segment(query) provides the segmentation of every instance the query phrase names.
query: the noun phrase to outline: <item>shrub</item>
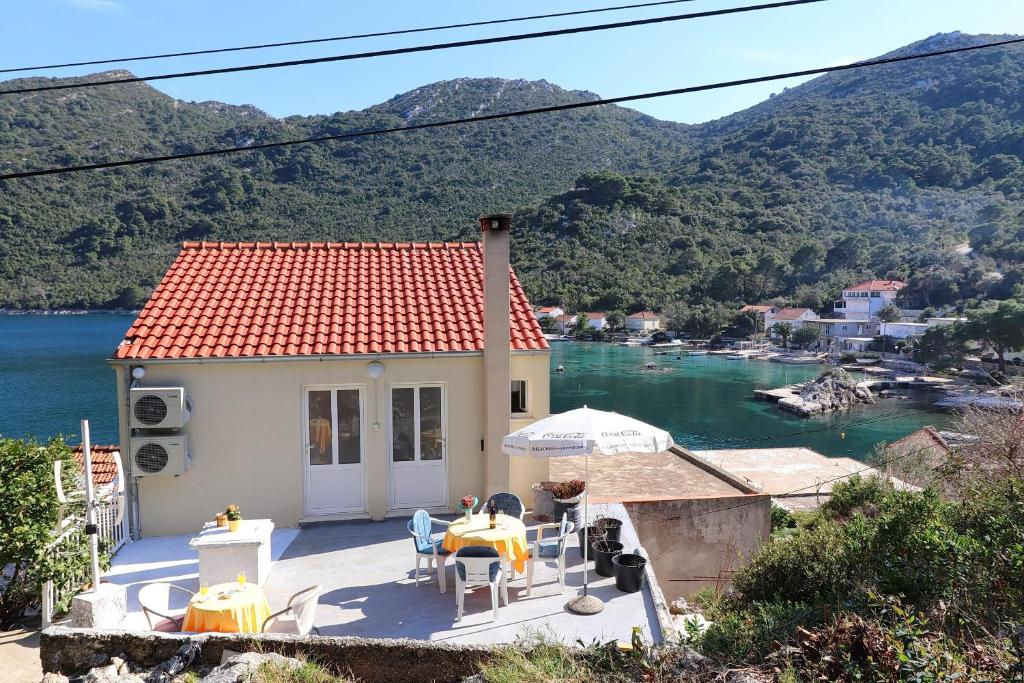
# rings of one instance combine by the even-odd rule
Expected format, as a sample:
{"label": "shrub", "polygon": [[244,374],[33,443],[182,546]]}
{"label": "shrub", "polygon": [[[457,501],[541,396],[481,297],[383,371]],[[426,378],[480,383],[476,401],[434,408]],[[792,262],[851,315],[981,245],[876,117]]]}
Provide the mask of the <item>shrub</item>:
{"label": "shrub", "polygon": [[53,539],[59,511],[53,472],[56,460],[63,462],[62,471],[66,478],[66,490],[73,486],[72,478],[81,471],[69,448],[59,437],[43,445],[32,439],[0,439],[0,480],[4,487],[0,502],[0,629],[9,628],[30,610],[39,606],[42,586],[47,580],[57,580],[81,574],[89,562],[85,534],[74,533],[62,543],[60,554],[46,552]]}
{"label": "shrub", "polygon": [[700,649],[701,653],[715,661],[720,666],[732,666],[761,660],[776,649],[778,642],[787,640],[801,624],[813,620],[813,610],[805,603],[785,601],[758,601],[741,603],[727,597],[708,601],[706,595],[703,599],[705,617],[711,621],[711,626],[690,642]]}

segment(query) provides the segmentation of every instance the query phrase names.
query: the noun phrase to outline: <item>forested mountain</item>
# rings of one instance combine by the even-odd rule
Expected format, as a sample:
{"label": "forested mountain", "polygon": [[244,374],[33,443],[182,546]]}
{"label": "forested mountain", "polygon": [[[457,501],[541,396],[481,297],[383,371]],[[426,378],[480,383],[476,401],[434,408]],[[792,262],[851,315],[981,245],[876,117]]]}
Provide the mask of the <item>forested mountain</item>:
{"label": "forested mountain", "polygon": [[[27,308],[133,306],[154,286],[183,239],[341,240],[454,239],[475,236],[475,215],[517,207],[514,260],[534,301],[627,310],[709,298],[730,301],[783,297],[814,304],[854,278],[871,275],[909,277],[911,304],[940,305],[974,297],[1006,297],[1024,277],[1022,219],[1024,203],[1024,49],[1010,47],[824,76],[727,118],[696,126],[668,123],[616,106],[416,132],[99,172],[0,182],[0,306]],[[546,82],[461,79],[428,85],[363,111],[276,120],[250,107],[176,101],[143,84],[0,97],[0,172],[314,136],[593,99],[593,93],[564,90]],[[903,49],[917,51],[996,38],[946,33]],[[26,78],[3,86],[50,82]]]}

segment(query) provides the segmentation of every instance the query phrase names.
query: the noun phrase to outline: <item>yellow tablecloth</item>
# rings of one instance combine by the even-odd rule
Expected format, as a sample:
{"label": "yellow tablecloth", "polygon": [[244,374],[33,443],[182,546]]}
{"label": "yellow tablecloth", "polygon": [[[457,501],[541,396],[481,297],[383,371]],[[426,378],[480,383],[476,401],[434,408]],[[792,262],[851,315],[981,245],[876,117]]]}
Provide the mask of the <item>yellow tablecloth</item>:
{"label": "yellow tablecloth", "polygon": [[[206,598],[197,594],[190,602],[181,631],[195,632],[259,633],[264,621],[271,613],[269,605],[264,593],[258,585],[248,584],[239,592],[231,594],[227,592],[240,588],[236,582],[212,585]],[[220,595],[229,595],[221,600]]]}
{"label": "yellow tablecloth", "polygon": [[486,546],[494,548],[501,554],[511,559],[516,571],[521,573],[525,571],[525,564],[528,558],[528,548],[525,525],[518,518],[498,515],[499,525],[494,529],[489,529],[489,514],[474,514],[468,522],[463,518],[454,522],[449,526],[442,543],[442,547],[453,553],[464,547],[471,546]]}

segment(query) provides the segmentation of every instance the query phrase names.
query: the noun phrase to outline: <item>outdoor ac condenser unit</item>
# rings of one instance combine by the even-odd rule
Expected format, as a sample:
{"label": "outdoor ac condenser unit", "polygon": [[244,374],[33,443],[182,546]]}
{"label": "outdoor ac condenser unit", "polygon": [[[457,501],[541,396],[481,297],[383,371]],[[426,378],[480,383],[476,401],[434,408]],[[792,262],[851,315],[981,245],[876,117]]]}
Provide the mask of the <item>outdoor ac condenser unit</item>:
{"label": "outdoor ac condenser unit", "polygon": [[136,387],[130,389],[130,426],[134,429],[175,429],[183,427],[188,421],[191,411],[191,402],[185,394],[184,387]]}
{"label": "outdoor ac condenser unit", "polygon": [[184,434],[165,436],[132,436],[131,441],[131,451],[132,473],[135,477],[162,475],[181,475],[187,471],[191,462],[191,456],[188,450],[187,439]]}

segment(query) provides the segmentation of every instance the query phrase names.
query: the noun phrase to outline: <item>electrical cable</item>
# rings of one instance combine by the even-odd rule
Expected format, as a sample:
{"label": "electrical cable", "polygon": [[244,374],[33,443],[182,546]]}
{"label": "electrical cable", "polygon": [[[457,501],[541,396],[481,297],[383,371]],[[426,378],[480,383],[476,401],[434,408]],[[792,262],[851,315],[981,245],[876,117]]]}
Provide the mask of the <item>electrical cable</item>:
{"label": "electrical cable", "polygon": [[823,2],[828,0],[783,0],[778,2],[660,17],[537,32],[467,40],[313,58],[181,72],[90,81],[11,89],[0,91],[0,96],[5,95],[87,88],[143,82],[253,71],[399,55],[465,47],[485,45],[601,31],[749,12]]}
{"label": "electrical cable", "polygon": [[514,118],[545,113],[566,111],[733,87],[744,85],[864,68],[1024,43],[1024,37],[996,42],[865,61],[798,71],[632,95],[530,109],[372,130],[234,147],[96,163],[17,172],[0,175],[0,180],[10,180],[75,172],[116,168],[175,160],[197,158],[323,142],[351,140],[402,132],[415,131]]}
{"label": "electrical cable", "polygon": [[447,30],[574,16],[678,4],[696,0],[660,0],[660,1],[527,16],[404,29],[310,39],[287,41],[222,48],[216,48],[117,58],[110,58],[35,66],[1,68],[0,74],[6,73],[122,63],[255,50],[315,44]]}

